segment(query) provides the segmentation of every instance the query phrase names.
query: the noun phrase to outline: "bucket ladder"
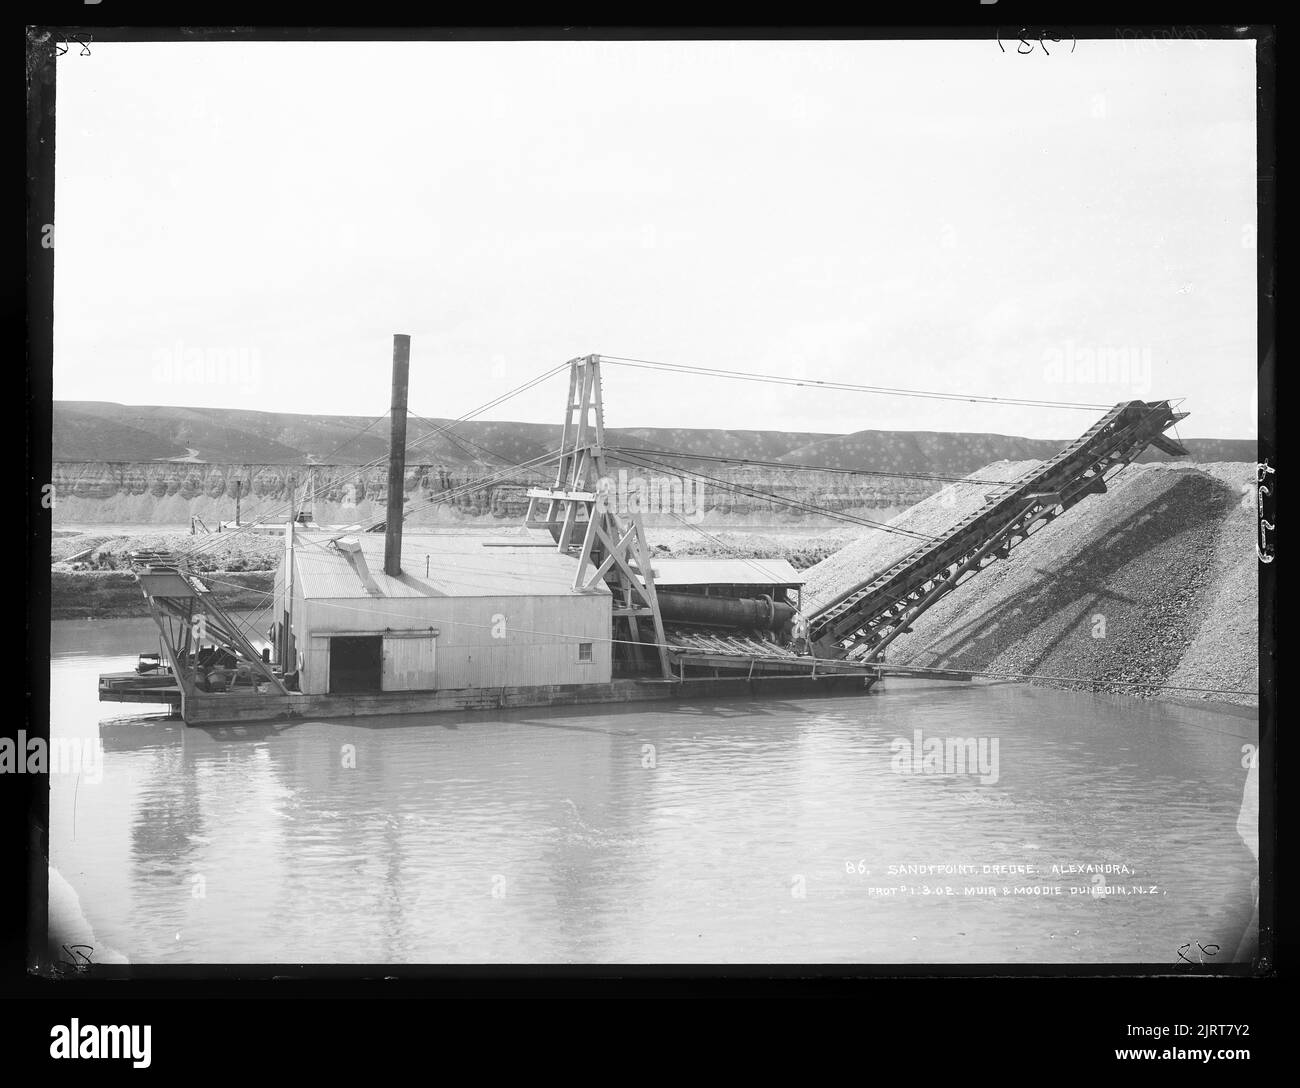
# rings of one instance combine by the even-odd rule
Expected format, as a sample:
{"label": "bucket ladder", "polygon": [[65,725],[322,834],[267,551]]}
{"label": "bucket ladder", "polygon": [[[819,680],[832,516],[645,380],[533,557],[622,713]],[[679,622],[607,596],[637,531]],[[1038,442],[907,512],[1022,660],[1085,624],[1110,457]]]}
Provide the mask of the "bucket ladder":
{"label": "bucket ladder", "polygon": [[1184,446],[1162,433],[1188,413],[1174,411],[1169,402],[1128,401],[1115,406],[1078,439],[1050,459],[989,496],[983,506],[942,534],[823,606],[810,618],[810,638],[817,656],[875,662],[896,637],[909,631],[911,623],[948,593],[1091,494],[1106,493],[1107,480],[1151,445],[1174,456],[1188,454]]}

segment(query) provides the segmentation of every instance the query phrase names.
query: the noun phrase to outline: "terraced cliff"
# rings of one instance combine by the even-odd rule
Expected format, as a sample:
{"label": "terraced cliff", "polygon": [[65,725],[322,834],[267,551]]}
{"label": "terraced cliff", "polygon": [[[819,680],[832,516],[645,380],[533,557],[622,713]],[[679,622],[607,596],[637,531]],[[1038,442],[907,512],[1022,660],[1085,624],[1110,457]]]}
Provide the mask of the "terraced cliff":
{"label": "terraced cliff", "polygon": [[[236,489],[242,490],[243,517],[284,516],[293,495],[320,490],[313,512],[321,523],[381,520],[386,501],[387,428],[382,420],[241,410],[122,405],[103,402],[55,402],[53,448],[56,523],[186,525],[195,514],[210,523],[234,518]],[[1051,441],[994,434],[865,430],[848,434],[689,428],[609,428],[606,444],[640,450],[663,466],[659,470],[624,464],[627,477],[647,479],[651,494],[672,492],[671,473],[686,473],[704,501],[675,511],[719,525],[768,524],[800,519],[766,493],[829,510],[889,517],[923,500],[941,486],[910,474],[957,478],[999,459],[1020,460],[1050,456],[1074,435]],[[524,511],[527,487],[552,481],[551,471],[520,472],[509,467],[545,455],[559,447],[558,425],[474,420],[465,422],[411,417],[408,432],[411,455],[405,482],[406,498],[419,504],[414,523],[516,518]],[[1192,460],[1251,460],[1255,455],[1252,441],[1188,439]],[[458,488],[454,502],[431,504],[432,497]],[[611,473],[621,467],[610,453]],[[867,470],[900,476],[856,474]]]}
{"label": "terraced cliff", "polygon": [[[320,523],[376,522],[386,516],[387,468],[344,465],[296,466],[165,462],[124,463],[102,462],[58,462],[54,467],[55,524],[126,524],[187,525],[193,515],[210,525],[234,519],[237,492],[240,496],[241,520],[284,516],[293,496],[296,509],[306,508]],[[688,486],[666,472],[656,475],[642,468],[610,466],[614,493],[641,494],[644,481],[649,524],[673,520],[668,511],[704,523],[738,524],[798,520],[800,515],[765,495],[873,518],[890,516],[916,503],[940,485],[919,481],[778,469],[707,468],[705,478],[687,474]],[[405,476],[406,500],[416,505],[409,524],[437,524],[472,519],[518,519],[526,512],[528,487],[553,484],[553,472],[510,472],[501,476],[488,467],[465,468],[434,464],[411,464]]]}

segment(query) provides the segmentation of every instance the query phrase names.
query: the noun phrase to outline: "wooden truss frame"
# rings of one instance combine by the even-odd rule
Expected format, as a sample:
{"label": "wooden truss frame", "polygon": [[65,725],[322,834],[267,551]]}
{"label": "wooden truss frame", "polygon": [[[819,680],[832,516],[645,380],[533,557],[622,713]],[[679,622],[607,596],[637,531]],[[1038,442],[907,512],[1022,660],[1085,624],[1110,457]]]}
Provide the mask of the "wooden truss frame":
{"label": "wooden truss frame", "polygon": [[572,359],[561,442],[561,455],[554,488],[530,488],[525,526],[549,531],[560,552],[578,560],[572,588],[590,593],[603,581],[613,594],[614,638],[624,635],[647,664],[657,661],[664,678],[673,677],[653,577],[652,558],[639,511],[624,512],[626,524],[615,509],[605,464],[602,381],[598,354]]}

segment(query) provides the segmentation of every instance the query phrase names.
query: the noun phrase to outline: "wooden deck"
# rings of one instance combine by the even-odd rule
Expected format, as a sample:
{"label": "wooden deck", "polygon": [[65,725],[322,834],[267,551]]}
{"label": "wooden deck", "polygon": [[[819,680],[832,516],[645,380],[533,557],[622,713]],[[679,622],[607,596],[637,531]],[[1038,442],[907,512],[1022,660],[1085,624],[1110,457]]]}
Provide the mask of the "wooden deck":
{"label": "wooden deck", "polygon": [[101,701],[156,703],[166,703],[179,707],[182,701],[182,692],[174,679],[167,675],[152,676],[131,671],[118,673],[101,674],[99,678],[99,697]]}
{"label": "wooden deck", "polygon": [[494,710],[521,707],[573,706],[627,703],[676,699],[681,700],[867,692],[884,676],[968,681],[971,674],[937,673],[875,665],[812,671],[813,658],[792,656],[789,661],[755,663],[753,674],[737,675],[735,656],[720,655],[715,662],[697,650],[686,658],[691,665],[731,669],[731,675],[616,680],[607,684],[515,686],[349,694],[254,693],[250,691],[184,694],[170,677],[127,672],[100,675],[100,700],[172,705],[190,725],[242,722],[263,722]]}

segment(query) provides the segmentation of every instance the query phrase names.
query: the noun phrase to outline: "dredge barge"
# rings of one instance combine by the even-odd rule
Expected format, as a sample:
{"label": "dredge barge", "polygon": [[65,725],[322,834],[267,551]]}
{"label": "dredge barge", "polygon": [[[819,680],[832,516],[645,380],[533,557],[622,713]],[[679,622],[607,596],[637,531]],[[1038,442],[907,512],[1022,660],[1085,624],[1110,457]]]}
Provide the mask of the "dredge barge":
{"label": "dredge barge", "polygon": [[1165,401],[1120,403],[1054,457],[987,495],[981,508],[882,571],[865,570],[856,587],[804,615],[799,573],[783,560],[662,558],[652,554],[640,511],[616,508],[606,467],[600,356],[571,360],[556,484],[530,490],[525,525],[532,535],[494,541],[439,536],[422,541],[403,538],[409,337],[395,336],[387,518],[368,532],[309,531],[287,519],[283,557],[276,573],[272,624],[258,633],[221,607],[214,592],[181,556],[143,552],[132,556],[136,577],[161,636],[159,653],[142,655],[136,671],[100,676],[100,699],[169,704],[189,724],[339,717],[736,695],[759,691],[861,690],[896,671],[882,661],[885,648],[931,605],[1088,495],[1106,492],[1106,479],[1151,446],[1177,456],[1187,451],[1163,432],[1184,416]]}

